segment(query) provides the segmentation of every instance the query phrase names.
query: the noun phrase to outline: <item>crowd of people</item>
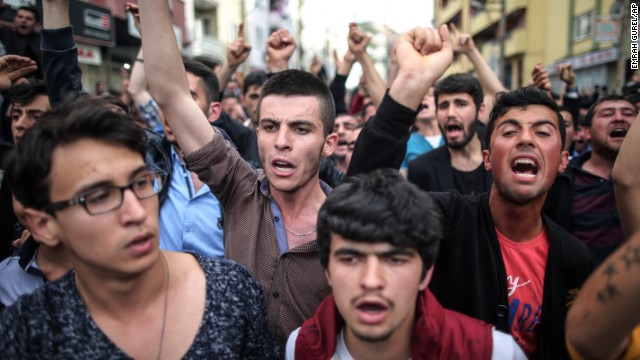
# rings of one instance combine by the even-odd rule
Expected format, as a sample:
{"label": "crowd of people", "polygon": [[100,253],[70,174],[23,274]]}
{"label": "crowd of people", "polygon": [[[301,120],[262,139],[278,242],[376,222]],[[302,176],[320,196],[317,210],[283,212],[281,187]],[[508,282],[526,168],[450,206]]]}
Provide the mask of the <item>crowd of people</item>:
{"label": "crowd of people", "polygon": [[[530,86],[508,90],[493,72],[469,36],[453,26],[417,27],[398,37],[386,82],[377,72],[367,52],[369,36],[354,23],[349,24],[348,50],[342,58],[334,54],[336,75],[325,81],[317,58],[309,71],[287,68],[297,42],[286,29],[274,31],[265,43],[267,71],[240,72],[251,51],[240,26],[237,39],[228,45],[226,63],[215,69],[181,56],[172,27],[169,3],[147,0],[127,4],[143,39],[121,97],[84,91],[69,14],[69,0],[45,0],[41,30],[35,33],[41,14],[28,6],[18,9],[14,28],[0,31],[7,55],[0,57],[0,90],[4,94],[3,120],[10,127],[0,152],[0,353],[7,358],[74,358],[199,359],[203,358],[314,359],[632,359],[640,357],[640,314],[633,305],[640,294],[640,231],[639,181],[640,125],[634,125],[640,103],[640,72],[617,93],[582,96],[571,64],[558,66],[563,92],[555,95],[543,64],[532,69]],[[446,74],[457,53],[469,58],[475,74]],[[357,90],[347,92],[346,81],[356,61],[364,71]]]}

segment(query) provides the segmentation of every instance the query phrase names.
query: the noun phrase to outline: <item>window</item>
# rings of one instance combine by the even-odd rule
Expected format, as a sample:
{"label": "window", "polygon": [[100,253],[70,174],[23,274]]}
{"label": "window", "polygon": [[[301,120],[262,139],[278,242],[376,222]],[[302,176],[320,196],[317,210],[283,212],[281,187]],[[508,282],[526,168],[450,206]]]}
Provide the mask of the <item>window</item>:
{"label": "window", "polygon": [[580,40],[589,37],[593,35],[593,30],[595,21],[594,17],[595,13],[593,10],[578,16],[574,20],[574,40]]}

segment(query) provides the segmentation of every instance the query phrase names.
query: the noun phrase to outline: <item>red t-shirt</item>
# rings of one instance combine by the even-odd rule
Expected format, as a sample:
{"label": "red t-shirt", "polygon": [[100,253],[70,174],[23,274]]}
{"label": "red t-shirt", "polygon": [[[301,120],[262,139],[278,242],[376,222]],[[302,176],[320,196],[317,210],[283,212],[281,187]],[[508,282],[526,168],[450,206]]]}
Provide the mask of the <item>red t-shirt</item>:
{"label": "red t-shirt", "polygon": [[515,242],[508,239],[496,229],[497,236],[499,240],[507,276],[509,307],[509,315],[508,322],[511,333],[526,354],[531,357],[536,351],[536,333],[537,327],[541,322],[542,306],[544,287],[544,279],[549,247],[548,233],[545,228],[535,239],[524,242]]}

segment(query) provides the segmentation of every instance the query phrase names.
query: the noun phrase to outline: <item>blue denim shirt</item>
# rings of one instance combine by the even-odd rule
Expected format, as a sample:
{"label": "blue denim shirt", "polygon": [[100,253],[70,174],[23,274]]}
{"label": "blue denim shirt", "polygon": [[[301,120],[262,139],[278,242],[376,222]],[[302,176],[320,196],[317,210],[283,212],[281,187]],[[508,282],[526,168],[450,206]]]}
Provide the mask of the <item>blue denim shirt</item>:
{"label": "blue denim shirt", "polygon": [[160,247],[165,250],[194,252],[210,258],[224,258],[224,248],[222,224],[222,212],[220,204],[207,185],[205,184],[196,192],[189,172],[181,162],[179,157],[172,146],[171,150],[172,162],[172,178],[167,198],[160,211]]}

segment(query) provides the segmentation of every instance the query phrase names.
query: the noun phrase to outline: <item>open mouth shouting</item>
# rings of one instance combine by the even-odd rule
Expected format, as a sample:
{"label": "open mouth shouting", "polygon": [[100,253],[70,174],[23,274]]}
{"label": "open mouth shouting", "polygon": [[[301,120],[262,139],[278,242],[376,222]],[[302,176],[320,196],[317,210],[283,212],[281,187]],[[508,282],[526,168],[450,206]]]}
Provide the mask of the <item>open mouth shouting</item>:
{"label": "open mouth shouting", "polygon": [[283,159],[274,159],[271,163],[272,166],[276,175],[279,176],[285,177],[291,175],[295,170],[295,166],[289,162]]}
{"label": "open mouth shouting", "polygon": [[463,128],[460,124],[451,122],[451,123],[446,124],[444,128],[446,134],[452,137],[454,137],[461,136],[463,132]]}
{"label": "open mouth shouting", "polygon": [[628,129],[623,127],[617,127],[610,131],[609,136],[612,138],[621,140],[625,138],[628,131]]}
{"label": "open mouth shouting", "polygon": [[527,179],[532,179],[537,175],[538,171],[538,166],[534,160],[530,158],[520,157],[522,158],[517,158],[512,161],[511,166],[512,172],[519,178],[529,180]]}
{"label": "open mouth shouting", "polygon": [[362,300],[357,302],[355,308],[356,306],[358,320],[364,324],[371,325],[375,325],[383,322],[387,316],[389,312],[389,306],[384,302],[380,300],[375,299],[373,300]]}

